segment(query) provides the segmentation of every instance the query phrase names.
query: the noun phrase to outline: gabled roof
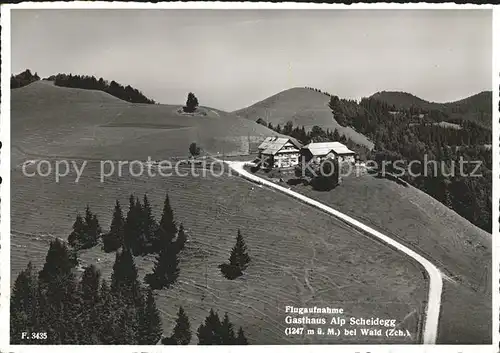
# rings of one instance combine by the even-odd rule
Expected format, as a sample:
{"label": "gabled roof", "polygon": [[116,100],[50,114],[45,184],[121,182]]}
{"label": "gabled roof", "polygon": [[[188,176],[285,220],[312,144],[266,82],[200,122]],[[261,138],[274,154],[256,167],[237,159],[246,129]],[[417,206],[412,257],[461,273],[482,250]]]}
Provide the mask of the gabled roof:
{"label": "gabled roof", "polygon": [[302,146],[296,139],[289,137],[280,137],[275,136],[271,137],[267,137],[258,148],[260,151],[261,149],[263,154],[270,154],[275,155],[286,143],[290,142],[299,150]]}
{"label": "gabled roof", "polygon": [[339,142],[322,142],[318,143],[310,143],[302,148],[310,151],[312,155],[317,156],[324,156],[333,151],[336,154],[341,155],[350,154],[354,154],[356,153],[350,150],[343,144]]}

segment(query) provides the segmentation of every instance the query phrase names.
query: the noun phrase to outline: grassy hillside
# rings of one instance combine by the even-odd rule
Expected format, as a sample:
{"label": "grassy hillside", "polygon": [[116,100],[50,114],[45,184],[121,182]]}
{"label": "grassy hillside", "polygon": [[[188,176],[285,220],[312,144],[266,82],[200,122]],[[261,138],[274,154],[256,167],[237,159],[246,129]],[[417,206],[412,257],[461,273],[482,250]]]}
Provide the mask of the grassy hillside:
{"label": "grassy hillside", "polygon": [[[181,259],[179,284],[172,289],[156,291],[166,333],[173,328],[175,315],[179,305],[185,307],[195,330],[212,307],[222,312],[227,311],[236,325],[243,326],[251,343],[269,344],[309,342],[305,339],[284,336],[284,305],[307,306],[336,306],[345,308],[349,315],[364,316],[377,315],[402,321],[405,315],[417,311],[401,324],[412,332],[413,340],[417,339],[416,326],[426,291],[426,284],[420,268],[401,254],[343,225],[330,217],[278,193],[256,187],[236,177],[214,178],[176,177],[162,178],[134,178],[127,174],[99,183],[99,163],[91,163],[78,184],[68,177],[57,184],[48,178],[25,178],[17,168],[12,173],[12,272],[14,277],[30,258],[40,269],[50,240],[54,236],[65,238],[69,233],[77,211],[82,212],[87,202],[106,230],[109,226],[115,198],[126,206],[128,193],[133,192],[140,196],[147,192],[158,219],[164,195],[168,190],[177,221],[183,222],[191,239]],[[227,260],[239,227],[247,244],[252,262],[245,276],[235,281],[225,280],[216,266]],[[80,254],[85,263],[95,263],[106,277],[110,276],[115,254],[106,254],[95,248]],[[137,257],[141,278],[153,267],[152,257]],[[317,338],[311,342],[340,342],[336,337]],[[382,342],[383,337],[375,341],[358,337],[359,342]]]}
{"label": "grassy hillside", "polygon": [[39,81],[12,91],[12,139],[14,148],[29,154],[62,157],[94,159],[145,159],[149,156],[154,159],[162,159],[167,157],[188,155],[188,145],[195,141],[206,151],[212,153],[240,154],[248,153],[249,147],[253,147],[266,136],[273,132],[261,125],[211,108],[201,107],[198,115],[188,115],[177,113],[181,106],[127,103],[104,92],[71,88],[56,87],[49,81]]}
{"label": "grassy hillside", "polygon": [[[130,104],[102,92],[56,87],[47,82],[36,82],[12,92],[12,281],[30,258],[40,269],[51,238],[67,238],[77,212],[83,212],[86,204],[96,213],[105,230],[109,227],[113,205],[117,198],[126,206],[128,195],[133,192],[140,197],[147,192],[158,219],[164,195],[168,190],[178,222],[183,222],[191,239],[181,261],[181,278],[176,288],[155,292],[166,332],[170,334],[179,304],[185,308],[195,330],[212,307],[222,313],[227,310],[233,323],[244,328],[250,343],[348,343],[337,338],[292,338],[284,335],[284,305],[307,306],[336,306],[345,308],[349,315],[394,318],[412,332],[412,343],[418,339],[417,324],[424,307],[426,283],[420,268],[407,258],[324,214],[273,191],[259,188],[236,177],[139,177],[133,178],[126,171],[100,183],[98,159],[122,160],[145,159],[149,156],[155,159],[187,155],[189,143],[196,141],[209,152],[248,153],[248,142],[269,134],[269,130],[253,121],[210,108],[200,107],[200,114],[192,116],[179,114],[177,106],[139,104]],[[328,193],[316,192],[302,185],[294,188],[399,239],[436,263],[450,279],[445,284],[439,341],[443,343],[486,343],[491,337],[491,237],[427,195],[411,187],[406,188],[387,180],[366,175],[358,178],[345,178],[341,186]],[[63,156],[89,162],[80,181],[76,184],[72,173],[56,184],[53,178],[29,177],[22,176],[20,165],[27,159],[47,158],[52,162]],[[217,268],[229,255],[238,227],[242,231],[253,261],[246,276],[232,282],[224,279]],[[85,263],[94,263],[109,277],[114,256],[95,248],[80,254]],[[152,257],[136,258],[142,279],[152,266]],[[387,342],[385,338],[363,340],[358,335],[356,343]],[[409,342],[402,339],[389,342]]]}
{"label": "grassy hillside", "polygon": [[[292,186],[295,190],[335,208],[401,241],[406,245],[425,256],[440,268],[450,280],[445,281],[442,315],[440,323],[439,341],[463,343],[480,342],[487,343],[491,336],[491,274],[492,252],[491,235],[475,226],[430,196],[411,186],[405,187],[391,181],[365,174],[358,176],[353,175],[343,179],[342,184],[329,192],[314,191],[310,186]],[[467,319],[462,320],[457,317],[456,313]]]}
{"label": "grassy hillside", "polygon": [[373,143],[350,127],[342,127],[333,117],[332,112],[328,105],[330,97],[323,93],[306,88],[292,88],[281,92],[243,109],[232,112],[237,115],[253,121],[255,121],[260,118],[271,123],[275,126],[279,124],[283,127],[288,121],[292,121],[294,126],[303,126],[307,129],[311,129],[315,125],[319,126],[324,130],[328,129],[332,130],[336,129],[347,138],[351,138],[354,142],[372,148]]}
{"label": "grassy hillside", "polygon": [[[268,133],[266,128],[251,121],[209,108],[201,107],[202,114],[188,116],[177,114],[177,106],[129,104],[102,92],[56,87],[47,82],[37,82],[12,92],[12,186],[11,281],[31,259],[40,270],[50,241],[55,237],[67,239],[77,212],[83,212],[86,204],[96,213],[105,231],[109,228],[114,201],[118,198],[124,206],[130,193],[140,197],[146,192],[158,218],[164,195],[168,190],[177,221],[184,223],[190,240],[181,258],[179,283],[173,289],[156,291],[157,303],[162,315],[165,334],[170,334],[179,305],[185,307],[194,332],[212,307],[223,314],[226,310],[235,326],[243,326],[250,343],[270,344],[285,343],[347,343],[350,339],[340,340],[336,337],[294,338],[285,335],[284,309],[286,305],[343,307],[349,316],[393,318],[412,333],[411,339],[402,338],[390,339],[393,343],[416,342],[427,288],[421,268],[403,255],[359,233],[326,215],[275,192],[259,188],[236,177],[132,177],[127,168],[101,184],[98,159],[125,160],[152,158],[157,159],[187,154],[189,143],[195,140],[211,152],[245,152],[248,135],[256,137]],[[54,164],[59,157],[69,157],[81,165],[83,159],[89,161],[78,184],[73,172],[56,183],[53,177],[25,177],[20,166],[25,160],[43,158]],[[242,230],[252,261],[244,277],[234,281],[224,279],[217,266],[227,260],[238,228]],[[94,247],[79,254],[86,264],[97,264],[106,277],[110,276],[114,256]],[[154,266],[152,257],[137,257],[136,261],[142,278]],[[356,343],[387,342],[387,338],[364,338],[357,336]],[[34,163],[26,171],[35,171]]]}
{"label": "grassy hillside", "polygon": [[440,111],[448,115],[450,119],[461,119],[473,121],[483,126],[491,127],[492,123],[492,91],[484,91],[470,97],[458,101],[443,103],[430,102],[405,92],[383,91],[374,94],[371,97],[385,102],[398,108],[402,108],[407,109],[413,106],[425,110],[435,110]]}

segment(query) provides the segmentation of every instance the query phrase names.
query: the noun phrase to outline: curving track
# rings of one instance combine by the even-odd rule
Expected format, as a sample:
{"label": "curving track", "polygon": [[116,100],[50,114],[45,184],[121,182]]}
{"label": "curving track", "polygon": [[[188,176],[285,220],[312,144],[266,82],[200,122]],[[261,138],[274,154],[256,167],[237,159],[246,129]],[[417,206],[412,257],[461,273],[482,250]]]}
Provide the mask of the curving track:
{"label": "curving track", "polygon": [[443,278],[441,273],[437,267],[425,258],[409,248],[393,239],[358,221],[351,217],[306,196],[261,178],[248,172],[243,168],[246,162],[224,161],[228,166],[242,177],[251,181],[273,188],[291,196],[303,202],[320,209],[349,224],[354,227],[375,237],[413,258],[424,267],[429,277],[429,288],[425,319],[423,331],[423,344],[436,344],[439,319],[443,282]]}

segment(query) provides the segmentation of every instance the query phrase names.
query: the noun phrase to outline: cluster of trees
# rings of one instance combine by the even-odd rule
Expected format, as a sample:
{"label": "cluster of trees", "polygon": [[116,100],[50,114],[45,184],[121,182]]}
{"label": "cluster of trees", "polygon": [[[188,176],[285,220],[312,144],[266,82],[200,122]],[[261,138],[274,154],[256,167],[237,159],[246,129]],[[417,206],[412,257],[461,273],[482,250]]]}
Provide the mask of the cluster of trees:
{"label": "cluster of trees", "polygon": [[145,279],[152,289],[168,288],[176,281],[179,275],[179,254],[184,248],[187,241],[187,236],[182,223],[178,227],[174,217],[168,194],[165,197],[161,219],[158,223],[153,214],[151,205],[145,193],[142,204],[138,197],[131,194],[129,198],[129,208],[125,218],[118,199],[115,205],[109,232],[103,234],[96,215],[91,212],[87,205],[84,219],[78,214],[74,223],[72,232],[67,239],[73,251],[90,248],[98,244],[102,234],[102,247],[105,252],[112,252],[124,248],[134,256],[140,256],[150,254],[157,254],[153,272],[147,275]]}
{"label": "cluster of trees", "polygon": [[[110,282],[106,281],[94,265],[87,266],[79,279],[75,272],[76,261],[71,251],[64,242],[57,239],[50,243],[44,266],[38,273],[30,261],[27,266],[17,277],[13,286],[10,301],[10,335],[12,344],[40,344],[155,345],[161,340],[165,344],[188,345],[192,339],[189,320],[182,307],[179,308],[176,324],[171,335],[162,339],[162,324],[160,314],[151,288],[144,288],[140,283],[133,256],[127,248],[117,252]],[[199,344],[247,344],[242,328],[234,335],[233,327],[226,314],[223,321],[218,320],[218,316],[211,309],[210,314],[198,330]]]}
{"label": "cluster of trees", "polygon": [[222,321],[221,321],[217,313],[216,314],[212,309],[203,323],[198,328],[197,334],[200,345],[247,345],[248,343],[241,326],[239,329],[235,335],[234,326],[230,321],[226,312]]}
{"label": "cluster of trees", "polygon": [[104,91],[120,99],[134,103],[157,104],[154,100],[150,99],[143,95],[143,93],[129,85],[124,86],[114,81],[109,82],[101,77],[98,80],[95,76],[64,74],[57,74],[46,79],[52,81],[57,86]]}
{"label": "cluster of trees", "polygon": [[[16,279],[12,290],[10,311],[11,315],[11,343],[16,344],[156,344],[161,337],[162,331],[160,318],[152,291],[142,287],[138,279],[133,257],[127,249],[117,253],[110,284],[100,274],[94,265],[87,266],[79,279],[75,273],[76,261],[64,242],[57,239],[51,242],[43,269],[37,273],[35,268],[30,262],[25,270],[20,273]],[[46,337],[31,336],[27,339],[23,336],[23,332],[34,333],[46,333]]]}
{"label": "cluster of trees", "polygon": [[236,243],[231,252],[229,259],[229,263],[224,263],[219,266],[223,275],[228,279],[234,279],[242,275],[244,270],[246,269],[250,261],[250,257],[248,254],[246,245],[239,229],[237,233]]}
{"label": "cluster of trees", "polygon": [[[412,160],[421,162],[413,165],[411,172],[418,177],[411,176],[408,168],[402,178],[407,182],[432,196],[476,225],[488,232],[492,232],[491,197],[492,188],[491,169],[491,150],[483,145],[491,145],[491,131],[472,121],[457,119],[449,119],[445,112],[434,110],[427,110],[412,106],[407,109],[399,108],[397,114],[393,114],[395,107],[377,99],[371,98],[364,98],[353,107],[353,101],[337,100],[332,97],[331,106],[336,119],[340,114],[345,124],[351,126],[374,142],[375,148],[369,157],[377,162],[402,160],[409,164]],[[477,173],[483,177],[460,175],[460,159],[469,162],[480,161],[481,165]],[[461,125],[461,129],[447,128],[434,123],[445,120]],[[432,160],[440,163],[438,168],[427,167],[428,172],[424,169],[426,160]],[[428,117],[414,124],[414,116],[422,114]],[[468,166],[471,172],[475,165],[471,162]],[[450,172],[442,172],[446,168]]]}
{"label": "cluster of trees", "polygon": [[36,72],[35,72],[34,76],[31,72],[30,69],[28,69],[16,75],[11,75],[11,84],[10,82],[11,89],[19,88],[27,85],[33,82],[40,80],[40,78]]}
{"label": "cluster of trees", "polygon": [[155,219],[151,205],[146,194],[144,195],[142,203],[139,198],[131,194],[129,197],[129,209],[125,218],[122,209],[118,199],[116,202],[111,223],[109,232],[103,235],[103,249],[107,252],[112,252],[117,250],[122,247],[128,247],[134,256],[139,256],[154,253],[159,254],[164,246],[171,243],[175,238],[176,247],[182,249],[187,239],[182,223],[178,230],[168,194],[166,194],[163,207],[162,215],[159,224]]}
{"label": "cluster of trees", "polygon": [[[491,130],[473,121],[449,115],[447,111],[430,108],[424,108],[412,105],[408,108],[398,107],[373,97],[364,98],[359,101],[342,99],[334,95],[316,90],[330,97],[329,106],[336,121],[343,126],[352,126],[355,130],[369,138],[375,145],[374,151],[370,151],[335,131],[325,131],[316,126],[307,133],[303,127],[293,127],[292,122],[288,122],[284,127],[267,124],[261,119],[257,121],[279,133],[293,137],[304,143],[324,141],[339,141],[345,144],[351,149],[359,153],[360,157],[377,161],[379,166],[384,162],[404,161],[407,165],[412,161],[419,161],[414,163],[410,173],[408,168],[402,176],[405,181],[427,193],[479,227],[488,232],[492,231],[491,199],[492,195],[492,179]],[[479,177],[460,174],[460,159],[469,162],[464,169],[471,174],[477,160],[481,164],[480,169],[475,173],[483,175]],[[462,129],[454,129],[438,125],[442,120],[460,125]],[[439,168],[425,167],[425,160],[439,162]],[[387,170],[391,173],[391,164]],[[417,178],[409,174],[418,174]]]}
{"label": "cluster of trees", "polygon": [[[152,290],[172,287],[179,275],[179,254],[185,247],[187,237],[182,223],[178,228],[167,193],[165,198],[161,220],[156,222],[146,194],[142,201],[130,194],[127,216],[123,216],[120,203],[116,201],[109,232],[101,236],[103,248],[106,252],[116,251],[110,282],[106,281],[94,265],[86,266],[80,279],[76,274],[79,267],[78,250],[89,248],[98,244],[102,233],[97,217],[87,205],[84,217],[77,215],[72,232],[68,238],[68,245],[58,239],[51,242],[43,269],[37,274],[31,262],[17,277],[11,294],[11,338],[13,344],[29,343],[40,344],[134,344],[146,345],[156,344],[162,337],[162,327]],[[236,336],[227,314],[222,322],[213,311],[198,330],[199,344],[247,344],[241,327]],[[172,335],[161,340],[165,344],[188,344],[191,339],[189,320],[181,306]],[[241,234],[238,230],[237,244],[231,253],[229,267],[243,271],[250,260]],[[157,253],[152,272],[145,275],[144,281],[150,286],[143,287],[139,278],[134,256]],[[29,340],[22,333],[31,335]]]}
{"label": "cluster of trees", "polygon": [[183,108],[183,111],[187,113],[191,113],[195,112],[199,104],[198,101],[197,97],[191,92],[189,92],[187,98],[186,104]]}
{"label": "cluster of trees", "polygon": [[305,88],[319,93],[324,93],[322,90],[317,88],[307,86],[303,88]]}
{"label": "cluster of trees", "polygon": [[73,225],[73,230],[68,237],[68,243],[73,249],[78,250],[87,249],[97,245],[102,234],[102,230],[100,226],[96,215],[91,212],[88,204],[85,211],[85,217],[83,218],[78,214],[75,221]]}

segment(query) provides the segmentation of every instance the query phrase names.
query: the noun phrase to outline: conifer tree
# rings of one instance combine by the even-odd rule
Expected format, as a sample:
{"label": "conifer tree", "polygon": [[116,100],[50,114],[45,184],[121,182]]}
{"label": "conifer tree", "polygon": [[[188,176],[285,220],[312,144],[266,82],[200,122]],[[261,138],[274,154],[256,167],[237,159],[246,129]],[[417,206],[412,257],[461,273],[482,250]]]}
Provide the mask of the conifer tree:
{"label": "conifer tree", "polygon": [[85,269],[80,282],[80,295],[82,303],[79,316],[78,325],[79,323],[80,343],[83,344],[99,344],[100,314],[98,308],[100,301],[99,291],[100,283],[100,273],[94,265],[88,265]]}
{"label": "conifer tree", "polygon": [[69,254],[70,262],[72,266],[72,267],[76,267],[79,263],[78,256],[78,251],[76,248],[72,248],[72,247],[68,249]]}
{"label": "conifer tree", "polygon": [[81,297],[83,304],[89,308],[98,304],[99,298],[100,274],[95,265],[91,264],[84,269],[80,283]]}
{"label": "conifer tree", "polygon": [[88,240],[87,237],[86,227],[82,217],[78,214],[75,221],[73,225],[73,230],[69,236],[68,237],[68,244],[75,249],[79,249],[83,244],[87,243]]}
{"label": "conifer tree", "polygon": [[233,325],[229,320],[229,318],[227,312],[226,312],[220,328],[221,344],[228,345],[234,345],[235,343],[235,335],[233,327]]}
{"label": "conifer tree", "polygon": [[244,270],[247,268],[250,258],[247,252],[247,249],[242,236],[240,230],[238,230],[236,242],[235,246],[232,249],[229,260],[229,264],[223,264],[219,266],[224,276],[229,279],[234,279],[242,275]]}
{"label": "conifer tree", "polygon": [[[80,344],[81,332],[79,331],[80,323],[79,316],[82,312],[82,307],[78,289],[78,283],[75,277],[71,276],[66,282],[65,287],[65,294],[59,308],[62,309],[59,311],[61,320],[57,323],[56,327],[60,338],[61,344]],[[52,303],[57,309],[57,303]]]}
{"label": "conifer tree", "polygon": [[53,335],[52,318],[51,320],[52,312],[49,302],[45,294],[45,290],[38,279],[37,297],[38,301],[38,317],[37,319],[39,328],[44,328],[49,336],[47,343],[55,343],[55,335]]}
{"label": "conifer tree", "polygon": [[102,233],[102,229],[100,225],[96,214],[94,214],[93,213],[91,222],[89,226],[90,231],[89,232],[90,242],[91,246],[96,246]]}
{"label": "conifer tree", "polygon": [[108,284],[106,280],[102,279],[99,289],[98,298],[98,302],[95,309],[98,315],[96,321],[97,333],[97,337],[99,344],[108,344],[112,340],[109,335],[110,335],[110,317],[112,312],[114,312],[113,308],[109,304],[109,299],[112,295]]}
{"label": "conifer tree", "polygon": [[172,210],[168,194],[166,194],[164,202],[163,210],[160,222],[156,233],[155,238],[154,250],[159,252],[167,246],[171,244],[176,235],[177,231],[177,227],[174,218],[173,210]]}
{"label": "conifer tree", "polygon": [[14,283],[11,294],[10,303],[10,334],[11,344],[19,344],[23,342],[22,332],[30,331],[31,332],[35,332],[38,322],[38,282],[36,276],[35,270],[31,262],[29,262],[26,269],[19,273]]}
{"label": "conifer tree", "polygon": [[138,325],[136,311],[135,309],[129,307],[125,307],[120,313],[119,317],[114,334],[114,345],[133,345],[138,344]]}
{"label": "conifer tree", "polygon": [[238,331],[238,334],[236,340],[236,345],[248,345],[248,342],[244,334],[242,327],[240,327]]}
{"label": "conifer tree", "polygon": [[121,296],[112,292],[105,280],[103,280],[100,291],[100,300],[98,305],[99,321],[99,341],[103,344],[124,344],[116,341],[117,331],[119,330],[118,323],[123,311],[127,309],[127,304],[123,301]]}
{"label": "conifer tree", "polygon": [[65,244],[58,239],[50,243],[49,248],[43,268],[39,273],[39,283],[41,287],[41,291],[39,297],[44,303],[43,314],[41,315],[46,321],[43,322],[43,326],[47,327],[47,333],[52,336],[47,343],[60,344],[75,343],[77,333],[78,334],[76,317],[80,306],[76,279],[72,271],[74,264],[70,253]]}
{"label": "conifer tree", "polygon": [[230,255],[229,262],[231,265],[236,266],[242,271],[246,269],[249,262],[250,262],[250,258],[247,252],[246,245],[241,234],[240,230],[238,230],[237,235],[236,243],[232,250]]}
{"label": "conifer tree", "polygon": [[154,265],[153,272],[146,275],[145,282],[149,284],[152,289],[161,289],[165,287],[169,288],[173,283],[175,283],[179,275],[179,262],[175,246],[169,245],[171,246],[164,247],[157,256]]}
{"label": "conifer tree", "polygon": [[145,254],[146,246],[146,241],[144,233],[145,224],[144,213],[143,207],[138,197],[137,196],[135,203],[135,212],[137,219],[137,232],[135,244],[136,244],[135,249],[133,249],[133,254],[136,256]]}
{"label": "conifer tree", "polygon": [[113,266],[113,271],[111,277],[111,291],[116,295],[120,296],[123,301],[128,305],[139,307],[142,303],[142,298],[141,287],[138,278],[138,272],[132,255],[129,249],[125,248],[121,252],[117,252],[115,262]]}
{"label": "conifer tree", "polygon": [[191,92],[190,91],[187,97],[186,105],[183,108],[184,112],[186,112],[191,113],[195,111],[198,106],[198,100],[195,95]]}
{"label": "conifer tree", "polygon": [[124,227],[124,247],[128,248],[131,252],[135,245],[138,228],[137,225],[137,218],[135,212],[136,211],[135,204],[135,199],[132,193],[129,197],[129,207]]}
{"label": "conifer tree", "polygon": [[199,345],[224,345],[247,344],[241,326],[237,336],[235,336],[234,327],[226,313],[222,322],[220,320],[217,314],[212,309],[203,323],[199,326],[197,334],[198,335]]}
{"label": "conifer tree", "polygon": [[97,245],[99,237],[102,231],[98,221],[97,216],[90,211],[89,205],[86,206],[85,218],[86,241],[82,244],[82,248],[90,248]]}
{"label": "conifer tree", "polygon": [[143,231],[145,244],[144,245],[144,249],[145,253],[150,253],[153,249],[153,242],[155,238],[155,233],[158,227],[157,223],[152,213],[152,209],[146,194],[144,195],[142,211],[143,217]]}
{"label": "conifer tree", "polygon": [[143,345],[153,345],[157,344],[161,337],[162,333],[162,324],[159,312],[156,306],[155,299],[153,293],[151,289],[149,289],[145,300],[144,307],[140,309],[139,313],[138,328],[138,333],[137,338],[138,344]]}
{"label": "conifer tree", "polygon": [[124,234],[125,222],[122,211],[121,206],[118,200],[116,200],[113,216],[110,227],[110,232],[103,236],[103,248],[105,252],[112,252],[118,250],[124,243]]}
{"label": "conifer tree", "polygon": [[179,308],[178,315],[176,321],[176,325],[173,330],[173,333],[171,337],[178,345],[189,345],[192,335],[190,329],[190,325],[189,320],[182,306]]}
{"label": "conifer tree", "polygon": [[130,194],[129,203],[129,208],[125,224],[125,246],[129,248],[133,255],[137,256],[143,254],[143,245],[144,247],[143,237],[142,206],[138,198],[134,198],[134,196]]}
{"label": "conifer tree", "polygon": [[74,279],[74,276],[71,270],[75,266],[68,249],[65,244],[57,238],[55,240],[50,242],[49,249],[47,253],[45,263],[42,269],[39,273],[39,279],[43,284],[47,285],[49,290],[53,290],[56,294],[65,289],[63,285],[66,284],[65,280]]}
{"label": "conifer tree", "polygon": [[199,326],[197,334],[199,342],[197,343],[200,345],[218,345],[223,343],[220,336],[221,323],[217,313],[215,313],[212,308],[209,314],[206,318],[204,322]]}

